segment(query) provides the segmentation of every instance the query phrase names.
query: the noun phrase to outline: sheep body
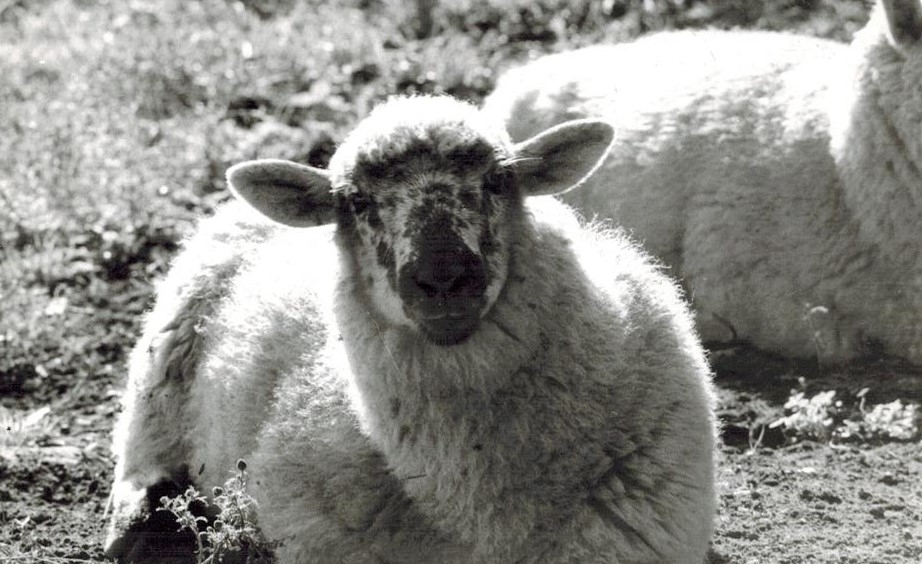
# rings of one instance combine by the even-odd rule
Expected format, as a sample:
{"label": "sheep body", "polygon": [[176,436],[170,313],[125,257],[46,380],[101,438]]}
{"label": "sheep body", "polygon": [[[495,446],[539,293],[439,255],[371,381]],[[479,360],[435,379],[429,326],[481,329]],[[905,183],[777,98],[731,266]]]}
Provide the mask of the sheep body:
{"label": "sheep body", "polygon": [[[178,438],[171,443],[132,440],[132,432],[120,434],[118,481],[140,489],[173,472],[168,466],[198,470],[192,481],[204,488],[224,482],[235,458],[247,458],[264,533],[281,541],[281,562],[702,562],[713,525],[714,422],[706,361],[676,287],[624,238],[612,232],[582,227],[568,208],[548,197],[529,198],[519,231],[511,244],[507,281],[475,331],[461,342],[444,347],[387,319],[369,303],[369,278],[360,275],[342,226],[295,229],[268,224],[234,204],[204,223],[161,290],[151,321],[171,328],[163,342],[173,354],[142,338],[137,355],[145,358],[131,376],[138,396],[166,386],[160,359],[183,356],[191,365],[184,377],[188,385],[171,391],[186,401],[184,409],[166,412],[189,424],[158,418],[150,403],[130,400],[124,427]],[[196,323],[163,322],[169,317],[196,318]]]}
{"label": "sheep body", "polygon": [[[699,327],[705,340],[746,339],[763,348],[797,357],[817,356],[823,362],[843,361],[862,353],[868,341],[877,341],[890,353],[922,362],[922,264],[915,227],[919,221],[922,144],[919,128],[922,109],[917,87],[922,79],[922,50],[917,42],[899,44],[883,10],[878,10],[850,46],[823,40],[762,32],[666,32],[623,45],[601,46],[547,57],[508,73],[485,104],[485,111],[505,120],[515,139],[563,120],[600,115],[615,125],[619,140],[604,166],[580,189],[563,198],[587,215],[609,218],[626,227],[683,280],[698,314]],[[918,13],[917,0],[901,3]]]}

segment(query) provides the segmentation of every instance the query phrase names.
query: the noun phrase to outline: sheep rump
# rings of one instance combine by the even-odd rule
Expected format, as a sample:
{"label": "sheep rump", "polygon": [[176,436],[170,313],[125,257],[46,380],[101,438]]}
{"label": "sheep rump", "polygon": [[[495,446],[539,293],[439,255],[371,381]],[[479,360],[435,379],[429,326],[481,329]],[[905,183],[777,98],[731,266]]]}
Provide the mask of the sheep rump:
{"label": "sheep rump", "polygon": [[[587,216],[610,219],[628,229],[682,280],[698,315],[698,326],[705,341],[748,340],[759,347],[794,357],[816,357],[822,362],[841,362],[867,352],[869,343],[879,343],[888,353],[922,363],[922,262],[914,226],[919,223],[922,107],[917,86],[922,80],[922,46],[911,36],[922,28],[918,0],[884,1],[850,46],[818,39],[763,32],[702,31],[662,33],[622,45],[600,46],[547,57],[506,74],[483,109],[505,123],[516,140],[563,120],[595,116],[613,123],[619,138],[604,166],[580,189],[563,198]],[[913,15],[899,20],[904,27],[887,25],[887,10]]]}
{"label": "sheep rump", "polygon": [[[203,223],[160,290],[147,335],[157,335],[167,326],[167,338],[141,338],[131,377],[128,405],[117,443],[116,517],[125,514],[140,490],[175,473],[177,466],[199,471],[191,480],[203,490],[223,482],[237,457],[248,460],[252,493],[260,505],[260,523],[269,538],[283,541],[278,555],[281,562],[702,562],[713,526],[715,430],[708,367],[678,289],[641,253],[615,232],[582,227],[569,209],[548,197],[529,198],[521,228],[511,246],[508,277],[496,301],[467,340],[448,346],[436,345],[416,332],[390,324],[369,306],[367,278],[359,276],[340,229],[327,226],[293,229],[265,221],[237,202]],[[167,390],[174,398],[168,420],[157,416],[164,407],[144,400],[152,390]],[[166,360],[180,356],[183,370],[165,370]],[[114,539],[125,525],[123,518],[110,534]],[[172,437],[168,444],[151,439],[157,435]]]}

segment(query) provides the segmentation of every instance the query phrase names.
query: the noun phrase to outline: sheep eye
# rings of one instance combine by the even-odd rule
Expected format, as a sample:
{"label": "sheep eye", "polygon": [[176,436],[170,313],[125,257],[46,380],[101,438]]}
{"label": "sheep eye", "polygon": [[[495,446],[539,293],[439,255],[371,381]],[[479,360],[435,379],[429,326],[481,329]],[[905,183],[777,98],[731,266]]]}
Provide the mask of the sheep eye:
{"label": "sheep eye", "polygon": [[483,189],[488,192],[495,194],[503,194],[507,192],[512,181],[512,171],[504,168],[499,168],[492,171],[485,176],[483,182]]}
{"label": "sheep eye", "polygon": [[372,203],[371,198],[367,195],[359,193],[355,193],[350,198],[352,208],[355,214],[361,214],[367,210]]}

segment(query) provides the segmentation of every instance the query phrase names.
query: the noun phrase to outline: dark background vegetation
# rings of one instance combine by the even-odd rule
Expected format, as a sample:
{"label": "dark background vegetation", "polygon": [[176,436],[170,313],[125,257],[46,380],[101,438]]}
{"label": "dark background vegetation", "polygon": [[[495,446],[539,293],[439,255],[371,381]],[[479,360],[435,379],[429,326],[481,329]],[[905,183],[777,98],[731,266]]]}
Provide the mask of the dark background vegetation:
{"label": "dark background vegetation", "polygon": [[[781,30],[847,41],[866,21],[870,3],[857,0],[458,0],[403,2],[396,0],[199,0],[0,0],[0,545],[0,562],[102,562],[101,542],[112,464],[108,439],[124,385],[125,361],[152,298],[152,286],[198,218],[228,198],[223,176],[229,164],[254,157],[280,157],[323,166],[347,129],[389,94],[446,93],[479,103],[502,70],[543,54],[600,42],[616,42],[664,29],[717,27]],[[713,562],[910,562],[922,557],[922,504],[919,487],[922,462],[910,403],[899,404],[882,426],[909,425],[909,434],[864,432],[845,440],[841,425],[869,411],[864,404],[922,399],[916,370],[892,359],[878,359],[828,372],[740,347],[715,353],[726,442],[721,514]],[[826,389],[839,395],[809,412],[809,400]],[[802,393],[800,408],[789,400],[792,388]],[[785,414],[796,417],[783,425],[769,425]]]}

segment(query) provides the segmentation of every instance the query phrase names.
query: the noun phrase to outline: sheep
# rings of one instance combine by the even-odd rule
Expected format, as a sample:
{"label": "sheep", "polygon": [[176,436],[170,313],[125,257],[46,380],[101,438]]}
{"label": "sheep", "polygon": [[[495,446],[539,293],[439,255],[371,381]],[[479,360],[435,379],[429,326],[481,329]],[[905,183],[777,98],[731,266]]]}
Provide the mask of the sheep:
{"label": "sheep", "polygon": [[609,148],[614,131],[600,120],[563,123],[519,144],[473,105],[445,97],[394,98],[378,107],[342,142],[326,171],[281,160],[256,160],[231,167],[227,181],[239,199],[201,224],[158,289],[157,301],[131,359],[125,405],[113,440],[117,460],[106,554],[130,562],[163,561],[157,543],[177,527],[150,517],[159,496],[193,483],[202,492],[224,481],[236,458],[246,459],[262,528],[268,538],[281,543],[276,556],[284,563],[542,562],[547,563],[702,563],[714,525],[716,428],[709,368],[678,286],[620,233],[582,224],[570,209],[548,195],[572,188],[594,170]]}
{"label": "sheep", "polygon": [[581,189],[563,198],[587,216],[610,219],[626,228],[681,279],[692,302],[704,343],[741,340],[792,358],[814,358],[824,365],[841,363],[876,351],[922,363],[922,249],[917,228],[922,217],[922,10],[918,0],[884,0],[849,46],[819,39],[753,31],[692,31],[660,33],[623,45],[596,46],[543,58],[505,74],[483,106],[488,114],[505,121],[514,140],[564,120],[602,116],[615,126],[620,140],[599,172]]}

